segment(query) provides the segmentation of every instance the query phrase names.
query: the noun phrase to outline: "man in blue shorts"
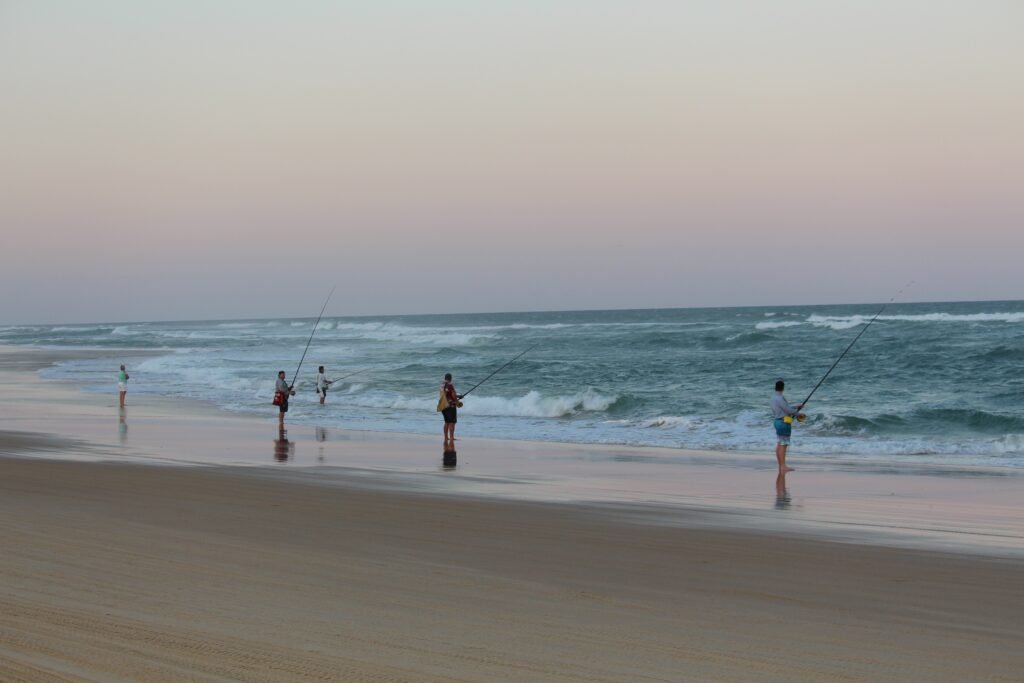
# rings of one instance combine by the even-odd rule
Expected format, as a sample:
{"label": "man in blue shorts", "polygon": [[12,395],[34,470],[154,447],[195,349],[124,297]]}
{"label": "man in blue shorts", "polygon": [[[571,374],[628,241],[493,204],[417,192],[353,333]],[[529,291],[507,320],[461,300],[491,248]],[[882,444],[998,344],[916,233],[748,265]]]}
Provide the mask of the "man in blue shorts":
{"label": "man in blue shorts", "polygon": [[799,412],[803,404],[792,406],[787,402],[783,395],[784,381],[779,379],[775,384],[775,392],[771,400],[771,407],[777,439],[776,454],[780,474],[794,470],[786,465],[786,456],[791,437],[793,416],[801,419],[805,416]]}

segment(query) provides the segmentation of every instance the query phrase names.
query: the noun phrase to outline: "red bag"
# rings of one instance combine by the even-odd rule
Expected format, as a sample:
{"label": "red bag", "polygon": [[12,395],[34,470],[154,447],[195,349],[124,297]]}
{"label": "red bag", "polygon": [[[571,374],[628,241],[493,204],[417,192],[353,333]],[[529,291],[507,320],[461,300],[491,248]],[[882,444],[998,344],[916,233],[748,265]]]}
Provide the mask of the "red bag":
{"label": "red bag", "polygon": [[274,397],[271,405],[277,406],[281,406],[285,401],[285,395],[279,391],[275,391]]}

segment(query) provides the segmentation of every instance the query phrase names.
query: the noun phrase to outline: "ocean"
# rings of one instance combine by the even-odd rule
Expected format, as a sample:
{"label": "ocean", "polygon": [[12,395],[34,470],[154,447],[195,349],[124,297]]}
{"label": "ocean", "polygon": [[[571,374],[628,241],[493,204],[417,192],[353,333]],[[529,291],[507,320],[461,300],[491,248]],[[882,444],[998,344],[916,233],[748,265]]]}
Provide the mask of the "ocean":
{"label": "ocean", "polygon": [[[768,407],[775,379],[784,378],[790,402],[800,402],[881,305],[847,305],[349,317],[325,316],[316,331],[300,374],[289,422],[358,430],[441,434],[441,420],[434,410],[443,373],[452,372],[458,390],[464,391],[526,348],[537,347],[469,395],[461,412],[457,434],[504,439],[653,446],[716,451],[772,453],[775,442]],[[1024,468],[1024,301],[899,304],[888,306],[814,395],[806,423],[795,425],[791,456],[813,455],[824,461],[1011,468]],[[75,382],[88,393],[116,393],[116,366],[127,362],[131,393],[208,401],[226,411],[275,417],[271,401],[277,370],[286,370],[290,380],[312,329],[314,318],[248,320],[0,326],[0,343],[60,349],[109,349],[107,358],[67,361],[41,371],[41,377]],[[326,365],[329,378],[366,370],[332,387],[325,406],[319,405],[313,384],[318,365]],[[128,350],[153,352],[151,357],[121,357]]]}

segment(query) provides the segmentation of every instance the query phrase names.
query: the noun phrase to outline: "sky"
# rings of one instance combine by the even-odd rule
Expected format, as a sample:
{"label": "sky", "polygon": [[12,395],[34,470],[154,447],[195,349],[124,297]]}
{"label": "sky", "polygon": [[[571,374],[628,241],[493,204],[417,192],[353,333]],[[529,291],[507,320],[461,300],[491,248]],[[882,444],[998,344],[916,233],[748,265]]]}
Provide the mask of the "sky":
{"label": "sky", "polygon": [[176,2],[0,0],[0,245],[0,323],[130,321],[315,315],[329,289],[338,285],[328,314],[343,315],[878,302],[914,280],[907,298],[920,301],[1024,299],[1024,4],[1016,0],[634,0],[441,0]]}

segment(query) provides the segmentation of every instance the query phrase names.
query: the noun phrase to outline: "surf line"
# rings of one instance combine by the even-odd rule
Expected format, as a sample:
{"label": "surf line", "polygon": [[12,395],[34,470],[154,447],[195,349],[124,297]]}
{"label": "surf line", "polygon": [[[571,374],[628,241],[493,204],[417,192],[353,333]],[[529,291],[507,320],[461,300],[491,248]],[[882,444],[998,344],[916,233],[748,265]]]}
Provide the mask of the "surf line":
{"label": "surf line", "polygon": [[330,291],[325,301],[308,340],[301,358],[294,374],[293,379],[289,386],[293,388],[297,379],[298,375],[311,343],[316,330],[331,297],[336,288],[335,285]]}
{"label": "surf line", "polygon": [[[537,344],[528,348],[510,360],[465,392],[460,395],[463,398],[484,383],[527,353],[540,345]],[[461,403],[460,401],[459,407],[461,407]]]}
{"label": "surf line", "polygon": [[[902,288],[887,302],[883,305],[860,331],[813,388],[800,406],[801,412],[805,409],[808,402],[817,390],[840,362],[842,360],[871,325],[882,313],[891,304],[906,290],[914,284],[911,280]],[[798,415],[798,421],[802,421]]]}

